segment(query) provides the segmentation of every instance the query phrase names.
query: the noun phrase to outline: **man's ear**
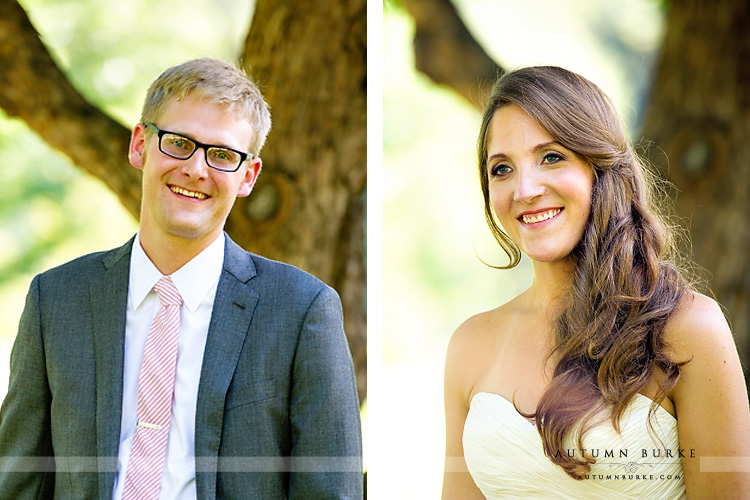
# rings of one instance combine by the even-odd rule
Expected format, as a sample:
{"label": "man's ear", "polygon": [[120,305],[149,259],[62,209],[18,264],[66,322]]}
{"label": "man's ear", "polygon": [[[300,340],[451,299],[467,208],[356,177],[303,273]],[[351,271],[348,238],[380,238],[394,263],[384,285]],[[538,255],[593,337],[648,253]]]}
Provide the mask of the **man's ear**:
{"label": "man's ear", "polygon": [[246,170],[238,191],[238,197],[245,197],[249,195],[262,169],[262,162],[260,158],[256,157],[251,160]]}
{"label": "man's ear", "polygon": [[140,123],[134,127],[131,137],[129,148],[129,162],[135,167],[139,169],[143,169],[144,161],[144,156],[146,145],[146,129],[144,124]]}

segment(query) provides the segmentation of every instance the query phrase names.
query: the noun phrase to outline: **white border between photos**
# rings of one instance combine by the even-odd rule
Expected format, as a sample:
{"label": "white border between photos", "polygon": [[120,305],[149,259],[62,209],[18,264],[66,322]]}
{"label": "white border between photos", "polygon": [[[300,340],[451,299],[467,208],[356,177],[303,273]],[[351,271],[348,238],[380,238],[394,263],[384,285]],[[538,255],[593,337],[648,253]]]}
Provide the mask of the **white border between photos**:
{"label": "white border between photos", "polygon": [[378,442],[384,442],[377,437],[386,431],[377,424],[382,421],[379,414],[384,407],[384,397],[380,390],[382,378],[383,364],[383,247],[383,146],[383,2],[370,0],[367,4],[367,187],[367,382],[367,419],[364,431],[364,459],[367,470],[368,498],[379,498],[377,484],[384,484],[387,479],[377,475],[379,457],[385,457],[385,450],[378,448]]}

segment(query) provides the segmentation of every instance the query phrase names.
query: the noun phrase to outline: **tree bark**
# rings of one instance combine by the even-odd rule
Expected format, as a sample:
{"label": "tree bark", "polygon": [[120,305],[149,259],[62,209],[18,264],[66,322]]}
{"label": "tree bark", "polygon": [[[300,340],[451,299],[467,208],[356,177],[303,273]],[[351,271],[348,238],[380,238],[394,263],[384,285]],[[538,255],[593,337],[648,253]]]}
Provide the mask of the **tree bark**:
{"label": "tree bark", "polygon": [[257,0],[253,25],[248,35],[243,56],[244,65],[260,86],[271,108],[274,124],[263,152],[264,168],[252,196],[239,200],[228,222],[228,227],[247,247],[306,269],[335,287],[341,295],[345,311],[345,325],[356,366],[360,394],[364,396],[366,388],[365,237],[364,227],[366,172],[366,0]]}
{"label": "tree bark", "polygon": [[438,84],[446,85],[455,91],[478,109],[483,109],[494,82],[503,71],[475,40],[461,19],[455,7],[450,0],[403,0],[404,6],[415,21],[414,50],[416,68]]}
{"label": "tree bark", "polygon": [[[365,221],[366,175],[366,0],[319,1],[293,0],[258,0],[243,56],[245,67],[258,83],[271,106],[274,126],[262,154],[264,169],[251,197],[239,199],[226,224],[226,230],[245,249],[304,268],[337,289],[342,298],[346,329],[354,361],[361,401],[366,397]],[[21,118],[48,143],[71,158],[75,164],[104,181],[134,216],[140,215],[140,173],[126,161],[130,131],[101,112],[79,94],[56,65],[22,9],[15,0],[1,0],[0,9],[0,105],[9,115]]]}
{"label": "tree bark", "polygon": [[648,148],[650,159],[679,190],[675,200],[675,211],[689,222],[693,254],[697,263],[711,273],[711,286],[719,302],[726,308],[743,365],[750,366],[750,269],[746,252],[750,245],[750,104],[750,4],[745,0],[686,0],[671,3],[660,59],[653,80],[650,103],[643,132],[655,147]]}

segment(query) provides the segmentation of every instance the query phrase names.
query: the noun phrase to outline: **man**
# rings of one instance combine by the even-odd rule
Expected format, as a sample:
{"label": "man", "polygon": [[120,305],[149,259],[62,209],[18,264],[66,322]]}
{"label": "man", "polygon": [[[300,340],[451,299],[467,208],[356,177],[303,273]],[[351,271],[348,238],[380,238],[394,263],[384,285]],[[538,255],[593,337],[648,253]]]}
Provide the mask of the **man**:
{"label": "man", "polygon": [[150,86],[139,123],[132,132],[129,161],[143,173],[140,231],[122,248],[84,257],[37,276],[32,283],[12,353],[9,390],[0,412],[0,499],[193,499],[360,498],[362,493],[360,420],[353,368],[342,325],[340,300],[332,289],[301,270],[242,251],[222,230],[236,197],[249,195],[261,169],[260,151],[270,127],[270,114],[259,90],[239,69],[214,59],[199,59],[168,69]]}

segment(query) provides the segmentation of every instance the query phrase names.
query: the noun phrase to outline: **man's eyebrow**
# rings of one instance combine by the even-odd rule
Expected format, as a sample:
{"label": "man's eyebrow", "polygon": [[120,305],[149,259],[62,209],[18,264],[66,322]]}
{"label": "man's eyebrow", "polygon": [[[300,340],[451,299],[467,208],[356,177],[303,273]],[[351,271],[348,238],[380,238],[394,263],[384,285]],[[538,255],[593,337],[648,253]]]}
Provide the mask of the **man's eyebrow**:
{"label": "man's eyebrow", "polygon": [[[551,146],[555,146],[564,147],[557,141],[552,141],[538,144],[531,149],[530,152],[534,153],[540,150],[547,148]],[[492,155],[488,156],[488,161],[496,159],[502,159],[504,160],[509,158],[505,153],[499,152]]]}
{"label": "man's eyebrow", "polygon": [[229,149],[234,151],[238,151],[242,152],[243,151],[234,147],[221,144],[206,143],[198,140],[189,135],[182,132],[176,131],[167,131],[165,132],[180,136],[189,140],[193,142],[199,142],[208,146],[212,147],[216,147],[225,149]]}

